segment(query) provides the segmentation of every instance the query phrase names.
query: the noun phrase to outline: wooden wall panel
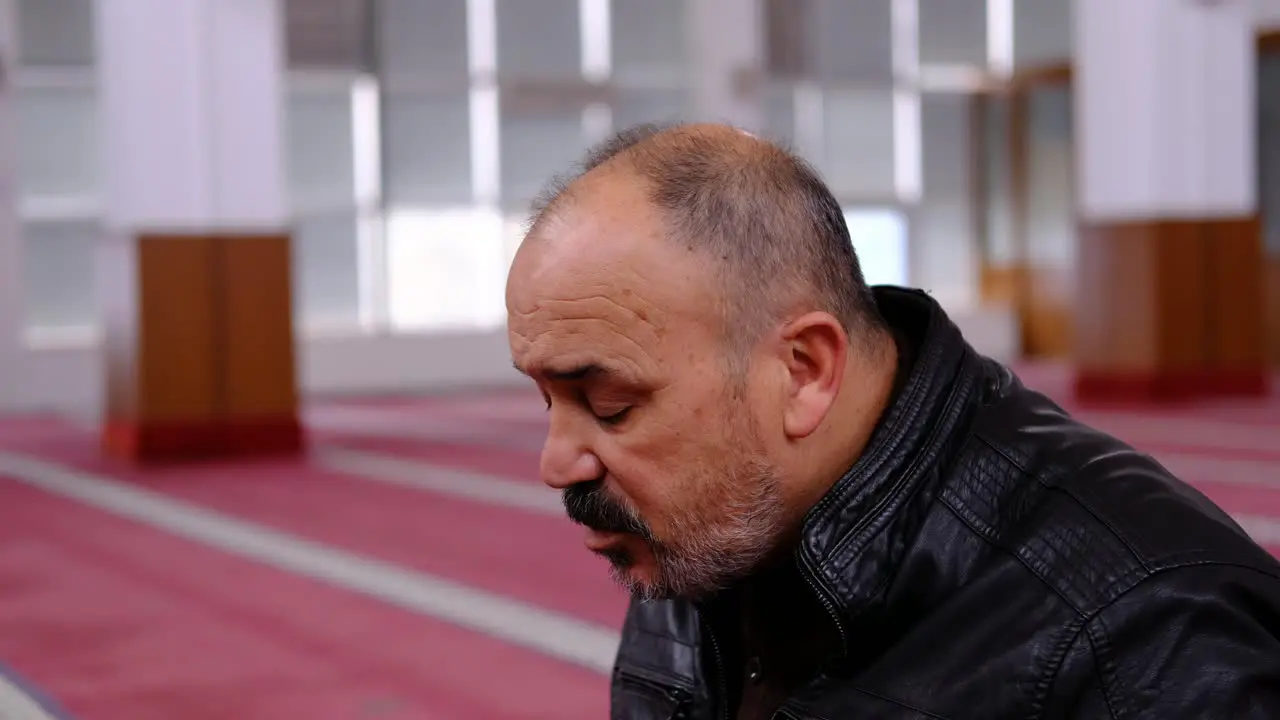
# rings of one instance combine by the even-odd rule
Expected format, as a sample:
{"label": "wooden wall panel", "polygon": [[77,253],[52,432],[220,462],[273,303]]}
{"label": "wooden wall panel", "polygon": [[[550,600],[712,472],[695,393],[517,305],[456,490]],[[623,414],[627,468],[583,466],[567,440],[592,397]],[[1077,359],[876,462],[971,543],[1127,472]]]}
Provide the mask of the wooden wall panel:
{"label": "wooden wall panel", "polygon": [[289,235],[149,235],[121,240],[109,250],[106,271],[109,320],[105,327],[107,403],[103,442],[109,451],[128,459],[144,461],[205,458],[232,455],[297,452],[302,443],[294,365],[290,247]]}
{"label": "wooden wall panel", "polygon": [[1212,220],[1201,226],[1207,263],[1207,296],[1209,364],[1214,368],[1232,373],[1243,372],[1247,374],[1267,364],[1267,272],[1260,217]]}
{"label": "wooden wall panel", "polygon": [[1076,345],[1074,349],[1077,365],[1087,370],[1098,368],[1144,373],[1157,367],[1158,330],[1155,321],[1156,279],[1153,272],[1156,247],[1154,235],[1147,226],[1139,224],[1086,225],[1080,234],[1081,246],[1077,261],[1077,272],[1075,333]]}
{"label": "wooden wall panel", "polygon": [[1083,400],[1179,400],[1203,395],[1260,394],[1267,390],[1259,224],[1256,217],[1230,219],[1173,220],[1099,224],[1084,227],[1078,272],[1075,358],[1078,372],[1077,390]]}
{"label": "wooden wall panel", "polygon": [[208,270],[213,262],[214,242],[208,237],[145,236],[139,239],[138,287],[140,295],[138,345],[139,419],[146,422],[185,422],[202,421],[219,411],[216,339],[218,331],[217,288]]}
{"label": "wooden wall panel", "polygon": [[1005,305],[1016,307],[1022,294],[1022,284],[1025,280],[1026,268],[1020,264],[998,265],[985,261],[980,266],[979,290],[981,302],[985,303]]}
{"label": "wooden wall panel", "polygon": [[1075,339],[1074,306],[1075,302],[1074,273],[1070,268],[1031,265],[1027,268],[1023,306],[1020,316],[1022,320],[1024,352],[1028,357],[1061,359],[1069,356],[1073,350]]}
{"label": "wooden wall panel", "polygon": [[294,346],[293,342],[290,241],[288,235],[231,237],[224,240],[221,247],[225,288],[225,375],[227,412],[233,416],[256,416],[291,415],[298,402],[296,391]]}
{"label": "wooden wall panel", "polygon": [[224,399],[228,450],[233,453],[295,450],[301,446],[302,435],[298,412],[293,326],[290,237],[286,235],[224,237],[220,245],[224,294]]}

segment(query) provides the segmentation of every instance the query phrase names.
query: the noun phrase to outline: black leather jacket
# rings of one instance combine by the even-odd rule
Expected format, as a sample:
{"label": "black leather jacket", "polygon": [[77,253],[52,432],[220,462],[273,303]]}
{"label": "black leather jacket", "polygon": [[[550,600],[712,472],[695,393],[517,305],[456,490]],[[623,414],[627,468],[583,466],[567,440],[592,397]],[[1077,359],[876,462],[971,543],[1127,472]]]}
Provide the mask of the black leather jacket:
{"label": "black leather jacket", "polygon": [[[865,453],[808,516],[796,559],[803,577],[829,613],[843,650],[774,716],[795,719],[959,718],[982,720],[1022,718],[1279,719],[1280,715],[1280,566],[1222,511],[1147,456],[1075,421],[1049,399],[1024,387],[1008,369],[975,353],[937,304],[921,292],[877,287],[879,303],[890,322],[915,348],[915,361]],[[612,681],[612,717],[618,720],[720,720],[728,717],[716,640],[694,605],[680,600],[631,604]]]}

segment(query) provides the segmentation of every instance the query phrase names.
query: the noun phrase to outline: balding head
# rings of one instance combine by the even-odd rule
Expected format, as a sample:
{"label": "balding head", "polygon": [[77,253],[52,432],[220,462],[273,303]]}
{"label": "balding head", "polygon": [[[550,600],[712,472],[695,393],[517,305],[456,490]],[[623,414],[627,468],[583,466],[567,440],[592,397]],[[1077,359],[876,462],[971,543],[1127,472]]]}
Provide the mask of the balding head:
{"label": "balding head", "polygon": [[697,253],[711,264],[718,282],[730,344],[737,351],[750,346],[766,328],[791,312],[815,309],[832,313],[854,340],[872,340],[859,345],[873,348],[885,328],[853,249],[841,207],[813,168],[789,151],[734,127],[711,124],[666,126],[644,125],[623,131],[588,152],[575,173],[555,179],[535,203],[527,241],[546,242],[546,228],[575,207],[592,185],[605,182],[638,182],[667,229],[667,240]]}
{"label": "balding head", "polygon": [[[871,426],[893,376],[894,354],[853,253],[839,206],[812,170],[790,153],[731,127],[695,125],[664,129],[643,127],[622,133],[590,153],[576,174],[557,181],[536,207],[531,229],[512,266],[507,291],[509,336],[514,364],[536,381],[548,403],[550,426],[540,465],[545,483],[563,490],[570,517],[593,529],[587,545],[612,560],[618,577],[644,595],[699,595],[719,589],[748,573],[778,548],[820,493],[842,472]],[[850,352],[849,336],[862,340],[859,352]]]}

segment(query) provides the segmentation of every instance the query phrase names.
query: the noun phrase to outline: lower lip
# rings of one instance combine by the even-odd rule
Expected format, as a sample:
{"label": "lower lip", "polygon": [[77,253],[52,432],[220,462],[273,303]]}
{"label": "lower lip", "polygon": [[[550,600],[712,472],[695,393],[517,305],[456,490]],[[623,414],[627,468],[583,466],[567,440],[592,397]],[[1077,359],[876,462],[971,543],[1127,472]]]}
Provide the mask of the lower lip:
{"label": "lower lip", "polygon": [[585,544],[588,549],[594,551],[599,551],[607,549],[612,546],[617,544],[622,538],[621,534],[588,529],[585,540]]}

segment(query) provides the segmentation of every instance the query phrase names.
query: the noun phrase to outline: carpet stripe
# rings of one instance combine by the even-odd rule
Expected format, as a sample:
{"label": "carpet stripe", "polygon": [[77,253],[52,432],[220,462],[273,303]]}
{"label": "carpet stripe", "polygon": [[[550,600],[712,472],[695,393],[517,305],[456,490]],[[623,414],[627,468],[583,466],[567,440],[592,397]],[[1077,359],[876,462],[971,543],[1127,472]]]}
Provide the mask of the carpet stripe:
{"label": "carpet stripe", "polygon": [[313,456],[322,466],[362,478],[375,480],[406,488],[438,493],[497,506],[556,516],[564,516],[564,507],[560,494],[540,483],[510,479],[498,476],[454,469],[438,465],[387,455],[337,448],[326,448],[318,451]]}
{"label": "carpet stripe", "polygon": [[282,569],[381,599],[393,605],[435,617],[603,674],[611,670],[619,639],[615,631],[494,594],[310,541],[298,538],[101,477],[11,453],[0,453],[0,472],[45,490],[225,551]]}
{"label": "carpet stripe", "polygon": [[0,720],[70,720],[69,716],[54,707],[53,703],[41,692],[36,690],[19,678],[11,671],[0,665]]}
{"label": "carpet stripe", "polygon": [[0,655],[80,720],[186,720],[230,718],[338,720],[351,718],[473,720],[595,719],[607,715],[608,677],[374,598],[198,543],[0,475],[0,644]]}

